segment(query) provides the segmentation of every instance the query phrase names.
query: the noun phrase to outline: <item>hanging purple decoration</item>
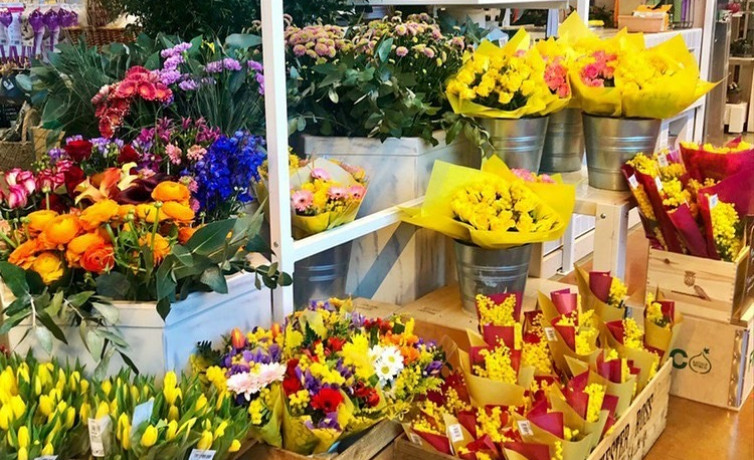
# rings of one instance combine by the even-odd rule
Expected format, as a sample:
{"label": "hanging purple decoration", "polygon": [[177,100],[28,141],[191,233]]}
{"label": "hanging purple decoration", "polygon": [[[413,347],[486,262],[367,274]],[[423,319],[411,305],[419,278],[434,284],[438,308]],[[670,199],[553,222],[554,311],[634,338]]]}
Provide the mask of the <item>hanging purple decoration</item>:
{"label": "hanging purple decoration", "polygon": [[46,25],[50,35],[50,43],[49,50],[52,51],[57,43],[59,39],[60,31],[60,15],[58,11],[50,9],[44,14],[44,21]]}
{"label": "hanging purple decoration", "polygon": [[37,56],[41,55],[41,47],[44,30],[46,15],[42,13],[39,9],[35,9],[28,17],[28,21],[34,33],[33,51],[31,56]]}
{"label": "hanging purple decoration", "polygon": [[58,12],[59,18],[59,23],[61,27],[66,28],[76,26],[78,23],[78,14],[71,10],[61,8]]}
{"label": "hanging purple decoration", "polygon": [[0,11],[0,58],[4,63],[7,59],[6,49],[10,44],[10,42],[8,30],[8,26],[12,23],[13,19],[12,13],[6,8],[2,8]]}

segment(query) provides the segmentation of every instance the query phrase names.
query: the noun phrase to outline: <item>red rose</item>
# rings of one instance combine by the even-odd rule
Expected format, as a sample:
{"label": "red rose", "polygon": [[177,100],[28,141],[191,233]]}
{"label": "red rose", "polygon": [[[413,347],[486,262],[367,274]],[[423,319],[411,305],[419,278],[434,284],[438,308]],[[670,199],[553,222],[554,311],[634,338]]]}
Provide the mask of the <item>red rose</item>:
{"label": "red rose", "polygon": [[378,405],[380,401],[380,397],[378,392],[373,388],[367,387],[362,384],[361,383],[354,393],[356,397],[363,400],[368,407],[374,407]]}
{"label": "red rose", "polygon": [[323,388],[311,399],[311,404],[312,408],[323,411],[325,413],[331,413],[336,411],[338,407],[343,401],[343,396],[341,392],[337,390],[329,388]]}
{"label": "red rose", "polygon": [[138,161],[140,157],[139,153],[133,148],[131,144],[126,144],[121,149],[119,154],[117,158],[117,162],[121,164],[129,163]]}
{"label": "red rose", "polygon": [[108,244],[104,244],[100,243],[87,249],[81,257],[81,265],[84,270],[99,274],[110,270],[115,264],[114,251],[112,246]]}
{"label": "red rose", "polygon": [[93,144],[87,140],[75,140],[69,142],[64,146],[64,150],[72,160],[79,163],[87,159],[91,156]]}
{"label": "red rose", "polygon": [[328,337],[327,342],[328,346],[332,351],[337,352],[341,351],[346,341],[345,339],[341,339],[334,337]]}
{"label": "red rose", "polygon": [[64,180],[68,194],[73,197],[75,189],[81,182],[83,182],[86,176],[83,170],[79,167],[73,164],[65,173],[65,178]]}

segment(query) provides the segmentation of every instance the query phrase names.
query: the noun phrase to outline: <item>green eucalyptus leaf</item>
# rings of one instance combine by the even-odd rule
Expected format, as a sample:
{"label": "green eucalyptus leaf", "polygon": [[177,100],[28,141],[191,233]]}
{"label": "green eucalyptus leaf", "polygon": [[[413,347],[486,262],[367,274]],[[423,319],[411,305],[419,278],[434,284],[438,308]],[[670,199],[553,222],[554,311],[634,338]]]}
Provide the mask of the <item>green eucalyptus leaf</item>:
{"label": "green eucalyptus leaf", "polygon": [[119,312],[118,308],[113,305],[105,303],[97,302],[93,302],[92,305],[102,316],[109,324],[117,324],[119,319]]}
{"label": "green eucalyptus leaf", "polygon": [[37,314],[37,320],[43,324],[54,336],[54,337],[62,342],[67,344],[68,342],[65,335],[60,328],[54,321],[50,316],[42,312]]}
{"label": "green eucalyptus leaf", "polygon": [[96,278],[96,282],[97,294],[114,299],[126,299],[130,290],[130,284],[128,278],[122,273],[113,271],[109,273],[103,274]]}
{"label": "green eucalyptus leaf", "polygon": [[34,331],[38,342],[42,348],[48,355],[52,355],[52,335],[50,331],[43,327],[36,327]]}
{"label": "green eucalyptus leaf", "polygon": [[25,270],[8,262],[0,262],[0,276],[7,286],[16,297],[22,297],[30,294],[30,291],[26,276]]}
{"label": "green eucalyptus leaf", "polygon": [[19,324],[25,319],[30,316],[31,312],[30,309],[28,310],[21,311],[9,317],[3,319],[2,325],[0,325],[0,335],[7,334],[11,329]]}
{"label": "green eucalyptus leaf", "polygon": [[219,293],[226,294],[228,291],[227,285],[225,277],[220,268],[215,266],[209,268],[203,272],[200,278],[200,282],[201,282],[209,287],[214,291]]}
{"label": "green eucalyptus leaf", "polygon": [[207,224],[196,231],[185,245],[192,253],[196,254],[207,255],[217,251],[224,247],[228,233],[232,230],[235,223],[235,219],[227,219]]}
{"label": "green eucalyptus leaf", "polygon": [[102,354],[105,345],[105,341],[103,337],[96,333],[96,329],[89,329],[86,334],[86,341],[89,350],[92,356],[97,360]]}
{"label": "green eucalyptus leaf", "polygon": [[170,300],[167,298],[161,298],[157,303],[157,310],[163,320],[167,320],[166,319],[170,312],[171,306]]}

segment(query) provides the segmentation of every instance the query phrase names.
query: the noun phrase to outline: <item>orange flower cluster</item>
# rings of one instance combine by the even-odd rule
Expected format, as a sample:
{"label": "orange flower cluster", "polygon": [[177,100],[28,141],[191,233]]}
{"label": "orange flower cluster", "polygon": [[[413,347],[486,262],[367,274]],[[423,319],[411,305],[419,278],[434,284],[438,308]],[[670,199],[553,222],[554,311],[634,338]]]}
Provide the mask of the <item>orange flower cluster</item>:
{"label": "orange flower cluster", "polygon": [[151,248],[155,264],[159,264],[171,250],[172,244],[171,239],[158,232],[166,222],[178,226],[178,239],[182,244],[189,239],[195,230],[189,226],[196,216],[189,204],[190,193],[187,187],[177,182],[166,181],[159,184],[152,192],[151,196],[154,202],[135,205],[121,205],[113,200],[105,198],[82,210],[72,209],[68,214],[60,214],[51,210],[39,210],[31,213],[24,219],[23,230],[26,241],[17,246],[7,259],[14,265],[37,272],[45,284],[51,284],[61,279],[68,269],[81,269],[96,274],[108,272],[116,266],[116,249],[120,233],[126,231],[135,232],[139,246]]}

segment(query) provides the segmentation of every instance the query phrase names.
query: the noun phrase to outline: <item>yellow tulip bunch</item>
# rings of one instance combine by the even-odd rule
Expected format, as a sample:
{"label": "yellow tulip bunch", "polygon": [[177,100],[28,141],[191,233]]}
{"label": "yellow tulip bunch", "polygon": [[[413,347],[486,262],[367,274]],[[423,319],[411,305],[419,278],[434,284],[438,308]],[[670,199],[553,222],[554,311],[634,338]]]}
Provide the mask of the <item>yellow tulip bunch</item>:
{"label": "yellow tulip bunch", "polygon": [[22,357],[15,355],[7,356],[3,354],[0,358],[0,431],[0,458],[9,458],[15,454],[19,460],[23,460],[48,455],[56,455],[62,459],[83,455],[89,449],[87,429],[88,408],[86,397],[90,386],[88,381],[82,377],[81,367],[60,366],[57,362],[39,363],[32,356]]}

